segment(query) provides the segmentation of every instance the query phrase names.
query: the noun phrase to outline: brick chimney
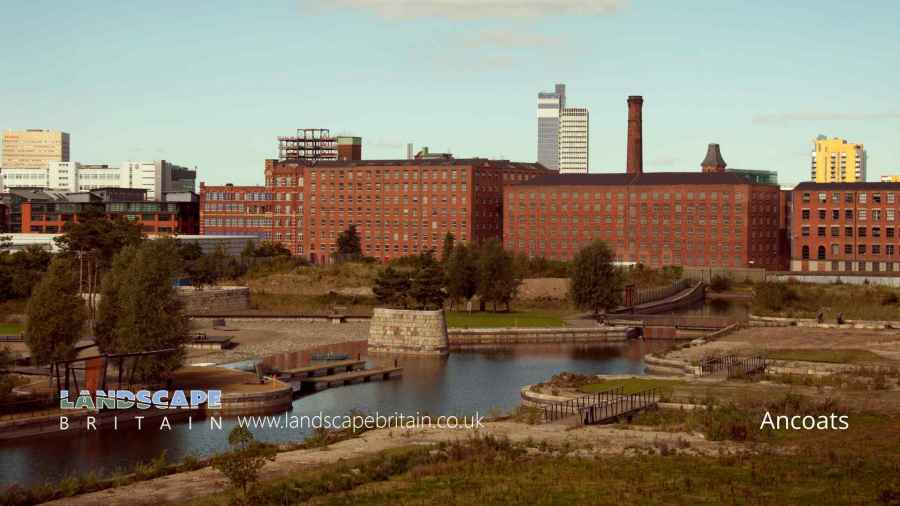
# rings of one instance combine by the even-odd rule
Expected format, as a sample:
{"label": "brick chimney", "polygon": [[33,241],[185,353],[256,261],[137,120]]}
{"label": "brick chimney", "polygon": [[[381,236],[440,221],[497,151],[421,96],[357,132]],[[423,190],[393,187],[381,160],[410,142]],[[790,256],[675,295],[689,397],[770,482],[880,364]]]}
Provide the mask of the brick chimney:
{"label": "brick chimney", "polygon": [[719,144],[711,143],[708,146],[708,150],[705,158],[701,163],[702,172],[711,173],[724,172],[727,165],[721,154]]}
{"label": "brick chimney", "polygon": [[642,110],[643,98],[640,96],[629,96],[627,101],[628,105],[628,122],[627,145],[627,173],[632,174],[640,174],[643,172],[642,153]]}

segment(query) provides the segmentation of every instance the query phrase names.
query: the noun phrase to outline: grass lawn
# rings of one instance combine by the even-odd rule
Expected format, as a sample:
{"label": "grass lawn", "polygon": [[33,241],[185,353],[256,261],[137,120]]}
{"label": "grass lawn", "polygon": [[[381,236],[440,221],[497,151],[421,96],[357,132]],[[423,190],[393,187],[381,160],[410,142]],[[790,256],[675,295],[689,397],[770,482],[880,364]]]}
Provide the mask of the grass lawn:
{"label": "grass lawn", "polygon": [[594,393],[605,390],[622,386],[624,395],[635,393],[646,390],[650,388],[657,388],[665,392],[670,392],[677,386],[682,386],[686,382],[675,380],[662,380],[638,378],[628,378],[626,379],[610,379],[582,386],[580,390],[585,393]]}
{"label": "grass lawn", "polygon": [[830,350],[808,349],[785,349],[781,350],[772,350],[768,352],[768,358],[776,360],[802,361],[847,364],[866,364],[892,362],[891,360],[874,353],[867,350],[853,349],[838,349]]}
{"label": "grass lawn", "polygon": [[446,315],[448,327],[465,328],[487,328],[510,327],[561,327],[565,326],[562,313],[536,310],[529,310],[525,311],[513,311],[506,313],[480,312],[448,311]]}
{"label": "grass lawn", "polygon": [[0,335],[17,335],[23,331],[23,325],[16,323],[0,323]]}

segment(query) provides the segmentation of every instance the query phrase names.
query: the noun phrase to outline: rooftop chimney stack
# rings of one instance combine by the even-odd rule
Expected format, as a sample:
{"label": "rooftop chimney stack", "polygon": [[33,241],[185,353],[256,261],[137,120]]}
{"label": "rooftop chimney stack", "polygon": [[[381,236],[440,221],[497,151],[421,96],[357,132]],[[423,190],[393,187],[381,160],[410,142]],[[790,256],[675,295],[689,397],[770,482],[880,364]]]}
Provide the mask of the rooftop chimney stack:
{"label": "rooftop chimney stack", "polygon": [[706,156],[701,164],[702,171],[705,173],[715,173],[724,172],[727,165],[721,154],[719,144],[711,143],[708,146],[708,150]]}
{"label": "rooftop chimney stack", "polygon": [[627,101],[628,105],[627,174],[641,174],[643,171],[642,154],[642,110],[643,98],[640,96],[629,96]]}

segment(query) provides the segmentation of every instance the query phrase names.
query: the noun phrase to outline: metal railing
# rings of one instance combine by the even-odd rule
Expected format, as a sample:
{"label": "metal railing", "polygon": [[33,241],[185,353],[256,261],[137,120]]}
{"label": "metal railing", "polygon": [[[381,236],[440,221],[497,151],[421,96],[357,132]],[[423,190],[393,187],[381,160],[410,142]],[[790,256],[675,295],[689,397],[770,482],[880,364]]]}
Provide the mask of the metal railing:
{"label": "metal railing", "polygon": [[740,357],[733,355],[725,355],[725,356],[710,358],[701,360],[699,370],[700,376],[708,376],[724,374],[728,377],[737,377],[750,375],[760,372],[765,372],[767,365],[766,357],[759,355],[748,357]]}
{"label": "metal railing", "polygon": [[543,407],[545,420],[551,422],[577,415],[585,408],[597,404],[609,402],[622,395],[623,390],[623,386],[619,386],[610,389],[560,402],[550,404]]}
{"label": "metal railing", "polygon": [[580,412],[582,425],[588,425],[598,424],[654,406],[659,402],[659,390],[655,388],[651,388],[643,391],[617,397],[607,402],[584,407]]}

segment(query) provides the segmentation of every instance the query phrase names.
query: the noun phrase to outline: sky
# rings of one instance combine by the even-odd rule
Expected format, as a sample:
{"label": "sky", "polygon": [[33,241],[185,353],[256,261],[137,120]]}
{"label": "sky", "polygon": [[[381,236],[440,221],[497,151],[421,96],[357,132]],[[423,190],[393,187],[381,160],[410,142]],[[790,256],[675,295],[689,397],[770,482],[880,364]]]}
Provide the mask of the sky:
{"label": "sky", "polygon": [[732,0],[290,0],[191,2],[161,0],[152,2],[30,0],[4,3],[0,20],[0,129],[47,128],[71,133],[71,159],[88,164],[160,159],[199,169],[199,179],[208,183],[260,184],[265,160],[277,156],[277,137],[302,128],[329,128],[334,133],[362,136],[364,158],[405,158],[407,142],[456,155],[534,161],[536,157],[536,93],[566,82],[568,104],[590,109],[590,172],[620,172],[625,170],[627,95],[644,96],[644,171],[698,170],[709,142],[719,143],[729,168],[777,170],[783,186],[808,179],[812,141],[819,134],[842,137],[867,146],[869,180],[900,172],[900,8],[895,0],[868,0],[859,8],[837,1]]}

